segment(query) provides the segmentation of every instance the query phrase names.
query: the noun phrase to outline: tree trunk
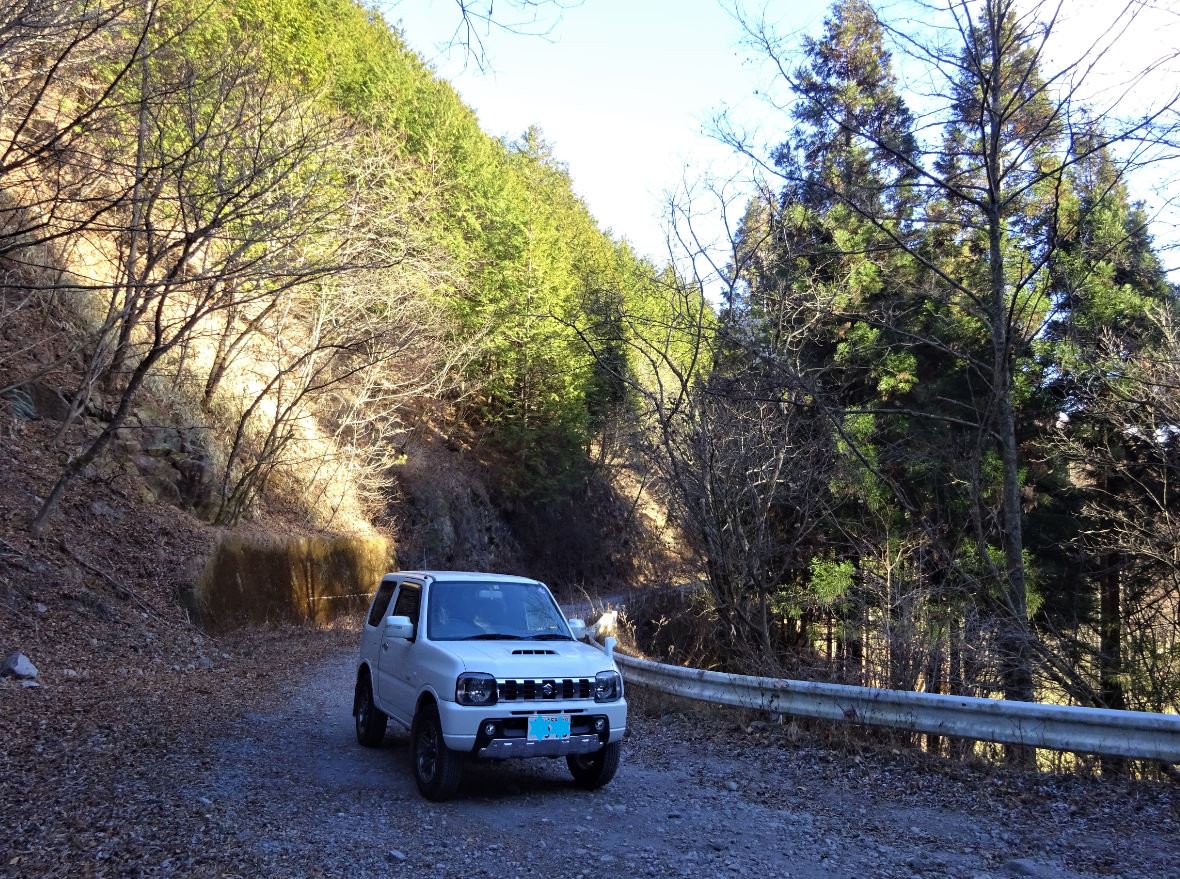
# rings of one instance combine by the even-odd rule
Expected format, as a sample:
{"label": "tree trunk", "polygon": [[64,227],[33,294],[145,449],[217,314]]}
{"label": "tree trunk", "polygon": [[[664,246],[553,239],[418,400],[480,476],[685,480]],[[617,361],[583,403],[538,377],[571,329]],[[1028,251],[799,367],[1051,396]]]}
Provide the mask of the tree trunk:
{"label": "tree trunk", "polygon": [[1106,558],[1106,569],[1101,580],[1100,613],[1100,670],[1101,696],[1104,707],[1122,710],[1127,709],[1122,679],[1121,635],[1122,631],[1121,608],[1121,585],[1120,576],[1121,554],[1113,551]]}
{"label": "tree trunk", "polygon": [[163,349],[156,349],[136,367],[122,393],[119,404],[110,421],[103,430],[82,453],[70,459],[42,505],[30,529],[32,535],[37,538],[41,536],[49,518],[67,487],[79,474],[103,452],[116,432],[125,423],[133,401],[149,370],[162,353]]}
{"label": "tree trunk", "polygon": [[[992,390],[996,411],[996,432],[1003,465],[1001,518],[1003,551],[1005,560],[1004,615],[999,642],[1001,679],[1006,700],[1033,701],[1031,661],[1028,639],[1026,586],[1024,565],[1019,460],[1012,392],[1011,360],[1013,352],[1011,305],[1003,253],[1004,219],[1004,193],[1001,165],[1004,120],[1006,112],[1002,77],[1004,13],[989,15],[989,59],[988,130],[986,160],[988,183],[987,224],[989,251],[990,318],[993,349]],[[1007,746],[1006,752],[1010,762],[1027,765],[1035,761],[1035,749],[1022,746]]]}
{"label": "tree trunk", "polygon": [[845,672],[845,680],[853,685],[864,686],[864,637],[866,609],[865,602],[858,597],[854,599],[854,605],[846,626],[848,633],[848,667]]}
{"label": "tree trunk", "polygon": [[[944,685],[943,676],[943,660],[942,645],[940,641],[930,646],[927,659],[926,680],[926,690],[930,693],[941,693]],[[943,737],[935,734],[928,734],[926,738],[926,748],[928,753],[935,754],[940,754],[942,750]]]}
{"label": "tree trunk", "polygon": [[834,672],[836,667],[834,644],[834,629],[835,623],[833,614],[828,613],[826,620],[826,656],[829,672]]}
{"label": "tree trunk", "polygon": [[[1113,709],[1126,710],[1126,702],[1122,679],[1121,635],[1122,631],[1121,608],[1120,553],[1112,552],[1106,556],[1106,567],[1100,582],[1100,651],[1099,662],[1101,699],[1104,707]],[[1122,760],[1104,757],[1101,761],[1102,773],[1115,775],[1125,773],[1126,763]]]}
{"label": "tree trunk", "polygon": [[[964,682],[963,646],[964,636],[964,622],[960,614],[956,613],[951,616],[949,627],[948,674],[948,690],[950,695],[967,695]],[[966,759],[973,749],[973,741],[966,739],[955,738],[950,740],[951,755],[957,759]]]}
{"label": "tree trunk", "polygon": [[135,178],[132,196],[132,214],[127,228],[128,238],[127,252],[123,267],[125,297],[123,303],[123,315],[116,344],[104,378],[104,384],[109,391],[115,391],[119,375],[123,371],[134,328],[143,312],[139,307],[144,295],[139,283],[142,279],[138,267],[143,226],[146,147],[149,134],[148,97],[151,67],[146,56],[140,62],[140,73]]}

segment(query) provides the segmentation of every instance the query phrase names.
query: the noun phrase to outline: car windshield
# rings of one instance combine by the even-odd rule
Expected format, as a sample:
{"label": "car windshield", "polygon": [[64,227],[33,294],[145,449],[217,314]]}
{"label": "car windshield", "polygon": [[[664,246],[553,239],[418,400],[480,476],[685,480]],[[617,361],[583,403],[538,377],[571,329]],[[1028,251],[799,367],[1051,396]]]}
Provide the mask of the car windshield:
{"label": "car windshield", "polygon": [[430,589],[427,614],[429,639],[437,641],[474,640],[572,640],[566,623],[547,589],[542,584],[507,582],[435,582]]}

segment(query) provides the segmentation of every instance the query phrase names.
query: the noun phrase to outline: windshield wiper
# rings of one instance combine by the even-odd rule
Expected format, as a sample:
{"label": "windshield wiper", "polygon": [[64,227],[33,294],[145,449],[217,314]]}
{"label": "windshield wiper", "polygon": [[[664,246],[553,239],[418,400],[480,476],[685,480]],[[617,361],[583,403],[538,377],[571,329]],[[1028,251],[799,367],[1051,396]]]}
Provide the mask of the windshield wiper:
{"label": "windshield wiper", "polygon": [[574,640],[569,636],[557,633],[546,633],[529,636],[528,640],[543,641],[570,640]]}
{"label": "windshield wiper", "polygon": [[522,636],[505,633],[481,633],[475,635],[467,636],[457,640],[523,640]]}

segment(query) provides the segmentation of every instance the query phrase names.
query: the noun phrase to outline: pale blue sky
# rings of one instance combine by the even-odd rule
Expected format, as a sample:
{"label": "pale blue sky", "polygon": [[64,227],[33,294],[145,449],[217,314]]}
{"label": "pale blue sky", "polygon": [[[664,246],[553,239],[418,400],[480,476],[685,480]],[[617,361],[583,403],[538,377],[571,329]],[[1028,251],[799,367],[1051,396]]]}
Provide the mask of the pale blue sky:
{"label": "pale blue sky", "polygon": [[[452,35],[459,17],[454,0],[405,0],[385,6],[390,21],[402,24],[406,38],[453,85],[478,114],[484,129],[494,135],[515,137],[533,123],[541,127],[561,160],[568,164],[576,189],[599,221],[648,256],[665,257],[661,219],[664,191],[676,188],[685,173],[695,174],[709,167],[733,168],[732,153],[705,133],[715,112],[727,105],[740,114],[764,113],[754,93],[766,74],[744,60],[738,25],[716,0],[591,0],[565,10],[547,37],[492,33],[486,38],[491,70],[483,73],[458,50],[440,54],[438,47]],[[803,0],[788,4],[779,20],[783,27],[819,26],[829,3]]]}
{"label": "pale blue sky", "polygon": [[[553,28],[547,36],[481,31],[491,69],[483,72],[460,50],[440,51],[460,22],[456,0],[383,0],[381,5],[390,21],[403,27],[407,41],[457,89],[491,135],[515,138],[533,123],[540,126],[570,170],[576,190],[601,224],[632,243],[641,254],[666,259],[662,226],[665,192],[708,171],[728,176],[745,165],[708,134],[712,119],[725,107],[748,127],[758,128],[764,146],[780,142],[786,121],[755,94],[773,82],[773,71],[754,61],[741,45],[742,31],[721,0],[586,0],[555,15],[545,10],[538,26],[525,25],[524,30]],[[1128,73],[1180,44],[1180,14],[1166,3],[1151,3],[1093,78],[1093,85],[1104,83],[1101,73],[1120,83]],[[1066,0],[1055,43],[1060,60],[1072,59],[1105,31],[1124,0]],[[830,0],[746,0],[747,9],[764,9],[780,35],[819,32]],[[1136,192],[1155,209],[1175,196],[1177,175],[1173,169],[1158,168],[1136,178]],[[1165,210],[1156,227],[1157,240],[1164,245],[1177,241],[1176,211]],[[890,17],[918,9],[906,0],[880,0],[879,7]],[[1174,91],[1180,71],[1171,63],[1160,73],[1161,89]],[[1153,88],[1141,88],[1134,97],[1149,103]],[[495,5],[501,18],[514,13],[502,0]],[[718,236],[721,227],[706,220],[701,226]],[[1165,255],[1169,266],[1178,266],[1176,252]]]}

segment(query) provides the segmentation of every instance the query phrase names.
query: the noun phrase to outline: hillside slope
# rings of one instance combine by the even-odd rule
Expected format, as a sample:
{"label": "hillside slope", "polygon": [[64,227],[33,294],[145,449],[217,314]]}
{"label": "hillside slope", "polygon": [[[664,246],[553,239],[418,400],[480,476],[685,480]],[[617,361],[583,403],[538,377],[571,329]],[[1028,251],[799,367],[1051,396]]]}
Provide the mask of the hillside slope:
{"label": "hillside slope", "polygon": [[[16,70],[36,57],[58,57],[11,96],[9,119],[26,121],[0,130],[0,443],[6,630],[21,644],[45,642],[49,659],[86,605],[115,632],[142,619],[180,632],[201,607],[197,589],[213,549],[231,536],[263,546],[337,535],[387,541],[407,564],[496,569],[544,577],[563,590],[613,591],[618,583],[676,580],[689,565],[632,448],[590,453],[636,417],[627,353],[611,323],[622,308],[659,315],[664,291],[655,269],[599,230],[538,130],[509,145],[483,134],[473,115],[379,17],[350,0],[224,0],[191,20],[186,5],[166,3],[146,19],[111,1],[108,16],[79,19],[68,2],[27,0],[45,19],[5,18],[0,66]],[[245,562],[247,589],[261,588],[263,562]],[[368,582],[332,585],[341,596],[367,593]],[[292,559],[291,592],[312,600]],[[242,621],[274,615],[272,602],[242,613]],[[600,337],[616,346],[593,356],[583,341]],[[61,70],[86,71],[73,90]],[[116,610],[128,601],[140,609],[123,621]]]}

